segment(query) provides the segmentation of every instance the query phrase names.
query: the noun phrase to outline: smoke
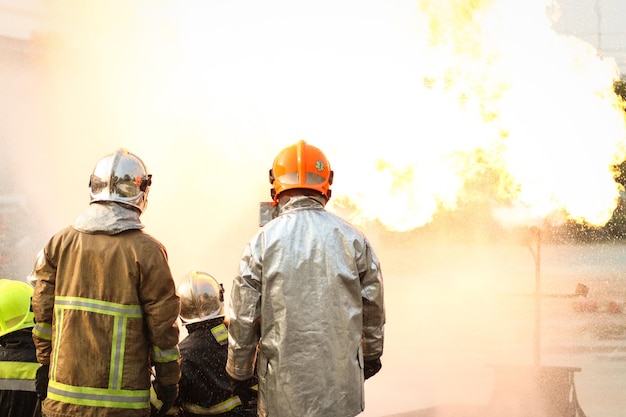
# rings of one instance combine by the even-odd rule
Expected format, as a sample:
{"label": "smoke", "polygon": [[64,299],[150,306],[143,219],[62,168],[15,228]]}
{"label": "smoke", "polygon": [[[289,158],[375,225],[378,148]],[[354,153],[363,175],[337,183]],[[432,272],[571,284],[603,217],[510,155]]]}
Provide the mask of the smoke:
{"label": "smoke", "polygon": [[259,193],[272,158],[281,148],[302,138],[324,149],[337,173],[332,206],[358,224],[379,223],[387,230],[405,232],[430,224],[440,210],[454,210],[476,201],[504,224],[529,223],[558,211],[562,216],[601,225],[609,219],[620,193],[611,166],[624,160],[624,123],[621,105],[612,90],[618,72],[614,61],[600,58],[589,44],[554,33],[550,16],[558,16],[558,8],[544,0],[523,3],[503,0],[455,2],[350,2],[295,5],[285,1],[256,2],[90,2],[70,1],[48,5],[44,17],[48,30],[40,35],[38,122],[36,136],[49,138],[44,145],[37,143],[46,159],[84,159],[88,168],[96,158],[124,145],[144,158],[155,170],[154,207],[159,211],[158,186],[186,183],[168,190],[168,200],[178,200],[190,193],[204,206]]}
{"label": "smoke", "polygon": [[[142,217],[148,231],[165,244],[176,279],[194,268],[212,274],[229,289],[245,243],[258,228],[258,202],[269,200],[268,170],[276,153],[301,138],[325,150],[336,176],[330,208],[364,229],[379,252],[388,285],[388,350],[382,375],[367,382],[367,393],[378,400],[389,384],[415,383],[406,373],[406,363],[425,372],[415,386],[421,399],[407,398],[398,403],[425,406],[459,395],[479,399],[488,395],[479,388],[468,390],[456,377],[464,371],[477,371],[493,354],[498,342],[525,338],[531,330],[524,328],[520,334],[502,334],[505,319],[493,314],[494,289],[526,290],[534,269],[523,245],[507,250],[447,246],[446,241],[460,230],[471,230],[470,241],[505,232],[505,227],[533,224],[557,212],[561,216],[601,224],[609,219],[620,193],[610,167],[624,159],[625,129],[621,105],[611,90],[618,71],[612,59],[601,59],[589,44],[554,33],[551,19],[559,14],[544,0],[427,1],[211,1],[70,1],[45,3],[40,30],[30,42],[3,41],[0,84],[2,88],[2,163],[7,175],[3,191],[27,196],[33,215],[33,256],[51,234],[71,223],[88,202],[88,178],[97,160],[122,146],[141,157],[154,177],[147,211]],[[372,415],[382,415],[384,406],[371,401]],[[525,310],[506,317],[521,321]],[[453,348],[464,344],[468,349],[461,355]],[[462,218],[441,214],[461,210]],[[428,227],[436,220],[441,227],[435,232]],[[422,246],[433,239],[441,245]]]}

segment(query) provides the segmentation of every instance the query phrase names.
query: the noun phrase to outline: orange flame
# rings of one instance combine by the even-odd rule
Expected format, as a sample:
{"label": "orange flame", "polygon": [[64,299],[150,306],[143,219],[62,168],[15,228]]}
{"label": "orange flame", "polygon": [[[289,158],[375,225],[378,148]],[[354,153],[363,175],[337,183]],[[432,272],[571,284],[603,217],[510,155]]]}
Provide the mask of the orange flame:
{"label": "orange flame", "polygon": [[[620,77],[613,59],[599,57],[591,46],[575,38],[560,35],[553,31],[548,0],[427,0],[399,2],[317,2],[305,4],[276,0],[258,2],[90,2],[72,1],[48,3],[50,26],[63,40],[63,48],[50,50],[50,77],[64,87],[64,103],[60,106],[53,97],[51,119],[70,122],[71,107],[82,112],[85,104],[94,110],[83,122],[83,130],[93,129],[97,138],[124,138],[126,146],[169,143],[182,137],[197,157],[240,164],[236,169],[250,186],[249,178],[258,178],[258,187],[266,195],[265,173],[277,151],[302,138],[325,150],[337,174],[330,209],[349,209],[349,218],[358,224],[375,221],[392,231],[408,231],[428,224],[439,210],[453,210],[468,200],[479,201],[505,224],[534,222],[555,214],[600,225],[609,219],[620,193],[611,167],[624,159],[626,134],[622,104],[613,92],[613,82]],[[171,154],[166,145],[146,155],[156,161]]]}

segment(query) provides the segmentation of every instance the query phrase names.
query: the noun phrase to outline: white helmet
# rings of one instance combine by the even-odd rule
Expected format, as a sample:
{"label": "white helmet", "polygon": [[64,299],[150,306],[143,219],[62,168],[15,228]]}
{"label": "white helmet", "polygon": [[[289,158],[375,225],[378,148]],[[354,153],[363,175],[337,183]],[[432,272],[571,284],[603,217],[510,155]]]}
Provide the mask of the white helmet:
{"label": "white helmet", "polygon": [[147,173],[146,167],[142,160],[122,147],[114,153],[103,158],[96,164],[89,183],[91,202],[106,201],[113,201],[132,206],[143,212],[147,206],[147,198],[152,175]]}
{"label": "white helmet", "polygon": [[188,324],[225,316],[224,301],[224,288],[217,280],[207,273],[198,271],[192,271],[180,281],[177,287],[177,291],[180,298],[181,306],[181,311],[180,316],[184,325]]}

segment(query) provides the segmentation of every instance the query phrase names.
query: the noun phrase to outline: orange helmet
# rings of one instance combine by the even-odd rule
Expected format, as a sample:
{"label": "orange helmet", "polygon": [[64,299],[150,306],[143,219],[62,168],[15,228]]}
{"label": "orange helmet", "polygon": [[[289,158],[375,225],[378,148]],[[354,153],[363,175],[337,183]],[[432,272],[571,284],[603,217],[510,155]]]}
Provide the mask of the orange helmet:
{"label": "orange helmet", "polygon": [[269,180],[273,187],[271,191],[271,196],[276,204],[278,201],[278,196],[284,191],[290,189],[309,189],[317,191],[323,195],[327,200],[331,198],[331,191],[329,188],[333,180],[333,172],[327,159],[323,152],[316,147],[308,144],[303,140],[299,140],[296,144],[286,147],[277,155],[269,172]]}

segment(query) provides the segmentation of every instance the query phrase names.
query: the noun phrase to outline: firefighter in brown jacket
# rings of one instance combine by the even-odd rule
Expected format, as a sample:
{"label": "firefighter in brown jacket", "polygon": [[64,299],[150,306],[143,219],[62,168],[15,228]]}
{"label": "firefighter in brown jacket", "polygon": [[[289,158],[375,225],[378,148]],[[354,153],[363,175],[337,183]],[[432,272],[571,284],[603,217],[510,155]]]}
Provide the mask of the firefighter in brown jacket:
{"label": "firefighter in brown jacket", "polygon": [[87,209],[78,216],[73,225],[55,234],[40,253],[30,279],[34,283],[33,308],[36,324],[32,332],[40,367],[36,377],[37,394],[43,402],[42,411],[46,417],[149,416],[150,373],[154,368],[157,396],[167,405],[172,404],[177,395],[180,376],[179,331],[177,324],[180,306],[163,244],[144,232],[139,217],[146,207],[151,178],[141,160],[123,148],[98,161],[90,179],[91,202]]}

